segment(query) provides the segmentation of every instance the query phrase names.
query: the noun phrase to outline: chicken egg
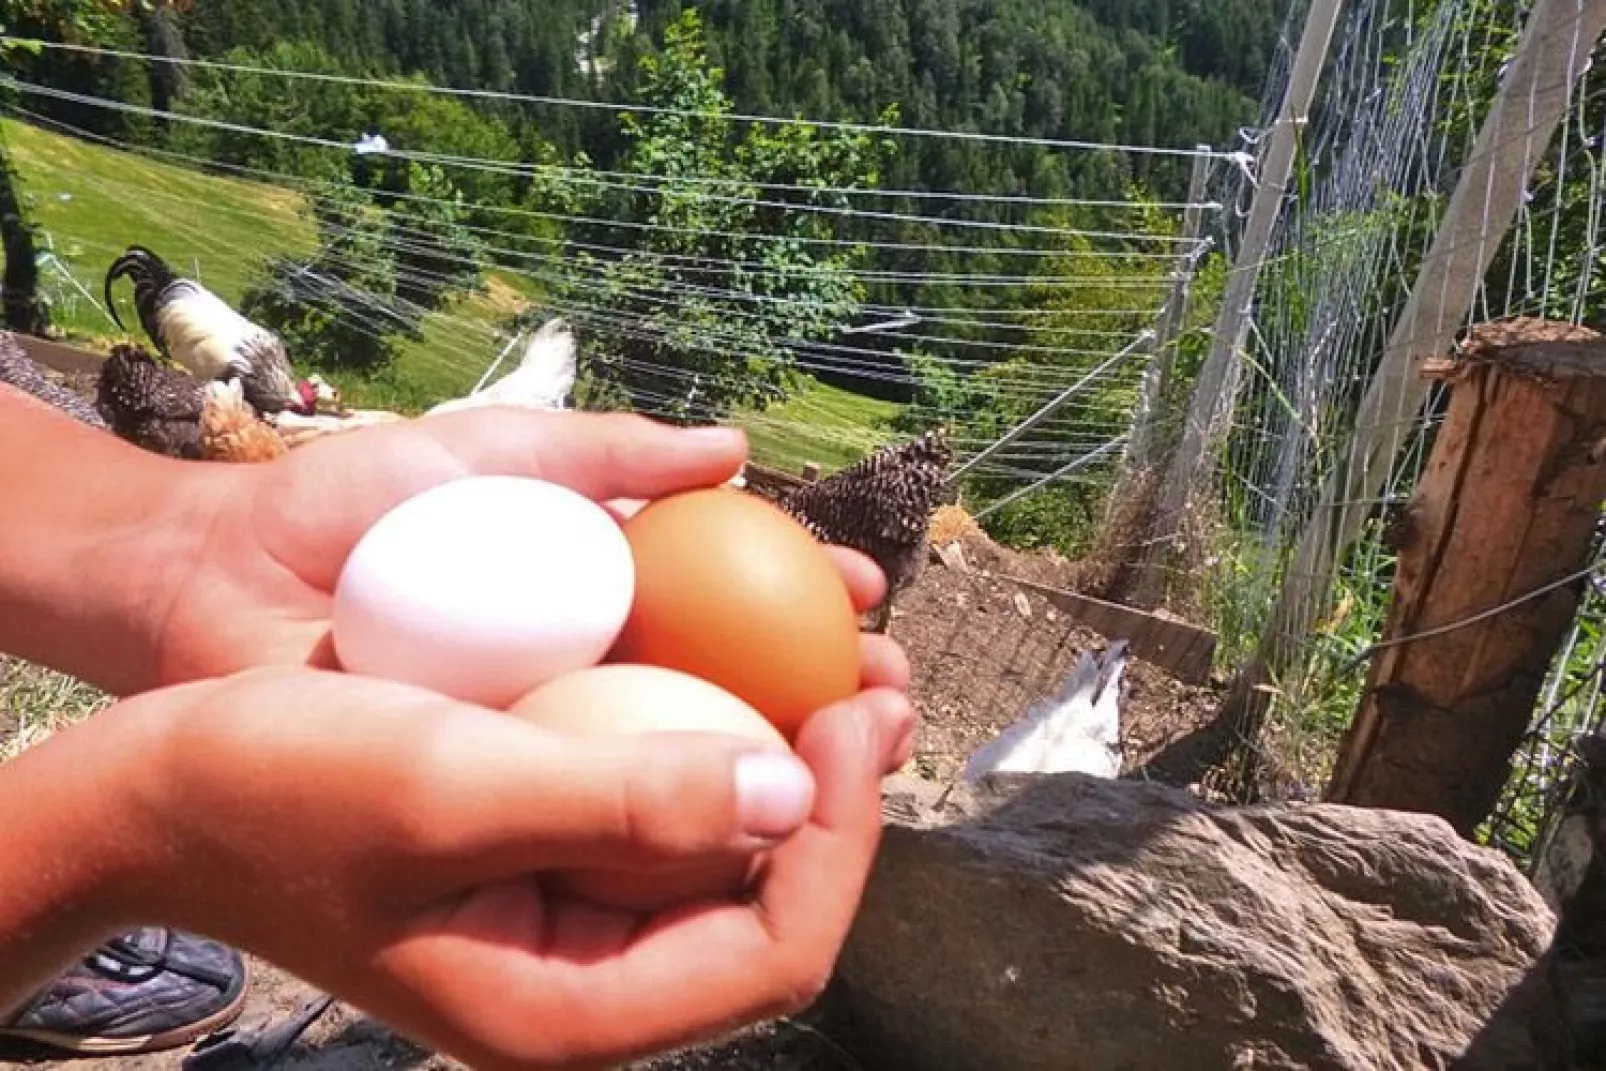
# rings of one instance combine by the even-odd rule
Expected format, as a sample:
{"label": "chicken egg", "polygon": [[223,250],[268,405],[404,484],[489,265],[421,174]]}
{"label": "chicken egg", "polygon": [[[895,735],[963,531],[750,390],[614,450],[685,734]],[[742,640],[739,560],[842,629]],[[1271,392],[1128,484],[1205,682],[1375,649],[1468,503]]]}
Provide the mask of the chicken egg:
{"label": "chicken egg", "polygon": [[503,476],[469,477],[439,485],[396,506],[365,533],[344,565],[333,599],[333,640],[339,663],[350,672],[417,685],[465,701],[503,710],[541,684],[600,662],[615,642],[632,605],[635,572],[632,552],[617,522],[604,508],[568,488],[535,479]]}
{"label": "chicken egg", "polygon": [[[612,736],[657,733],[709,733],[746,738],[779,751],[789,751],[788,743],[764,717],[730,693],[689,675],[655,666],[612,664],[572,673],[546,684],[512,706],[509,713],[551,730],[586,735]],[[658,867],[650,870],[575,870],[553,877],[562,889],[589,902],[628,911],[651,913],[696,900],[739,896],[749,883],[760,856]]]}
{"label": "chicken egg", "polygon": [[651,664],[685,672],[723,688],[766,716],[789,741],[817,711],[857,694],[861,679],[859,623],[844,579],[824,547],[801,524],[772,504],[746,492],[720,487],[677,494],[649,504],[623,524],[636,564],[636,594],[632,609],[609,661]]}

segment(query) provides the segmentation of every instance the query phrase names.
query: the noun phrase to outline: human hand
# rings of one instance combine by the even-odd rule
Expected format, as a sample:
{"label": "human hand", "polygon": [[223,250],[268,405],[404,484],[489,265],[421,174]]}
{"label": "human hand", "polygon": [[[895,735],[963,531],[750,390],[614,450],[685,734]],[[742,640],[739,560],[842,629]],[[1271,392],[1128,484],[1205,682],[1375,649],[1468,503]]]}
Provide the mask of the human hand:
{"label": "human hand", "polygon": [[[797,737],[798,777],[770,777],[771,792],[750,798],[738,793],[737,762],[756,748],[750,741],[714,736],[582,737],[560,734],[404,685],[305,669],[271,669],[152,693],[125,702],[29,751],[0,777],[0,792],[57,785],[70,803],[50,814],[82,812],[87,831],[57,831],[102,892],[103,927],[155,921],[201,932],[249,950],[338,995],[421,1043],[480,1069],[607,1066],[690,1043],[806,1006],[826,983],[857,909],[881,835],[880,780],[909,757],[914,723],[908,700],[899,690],[871,690],[814,717]],[[774,847],[749,900],[692,903],[650,918],[594,906],[542,887],[541,875],[555,870],[696,861]],[[93,771],[92,793],[70,787],[73,771]]]}
{"label": "human hand", "polygon": [[[308,445],[271,464],[211,466],[196,474],[194,523],[206,532],[198,552],[174,563],[169,602],[160,609],[152,687],[221,676],[261,665],[336,666],[330,633],[332,594],[344,562],[367,529],[398,503],[438,484],[467,475],[525,475],[563,484],[625,515],[642,501],[722,482],[741,470],[747,448],[741,432],[728,429],[677,429],[636,416],[577,413],[542,413],[490,408],[362,429]],[[908,664],[899,646],[884,637],[866,636],[862,642],[866,681],[901,689],[908,683]],[[841,548],[831,548],[861,614],[878,604],[886,579],[869,558]]]}

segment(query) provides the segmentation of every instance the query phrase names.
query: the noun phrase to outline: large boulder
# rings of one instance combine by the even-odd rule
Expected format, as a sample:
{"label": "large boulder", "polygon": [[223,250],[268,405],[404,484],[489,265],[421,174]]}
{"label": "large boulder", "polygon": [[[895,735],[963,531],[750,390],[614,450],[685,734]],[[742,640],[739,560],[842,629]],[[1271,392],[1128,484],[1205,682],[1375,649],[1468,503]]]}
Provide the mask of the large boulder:
{"label": "large boulder", "polygon": [[1508,1069],[1559,1067],[1561,1040],[1545,963],[1556,920],[1540,896],[1502,855],[1464,842],[1439,818],[1315,805],[1220,809],[1164,786],[1070,776],[999,776],[938,798],[942,787],[902,779],[889,786],[887,837],[861,915],[841,960],[832,1002],[865,1065],[888,1071],[1071,1071],[1075,1069],[1420,1068]]}

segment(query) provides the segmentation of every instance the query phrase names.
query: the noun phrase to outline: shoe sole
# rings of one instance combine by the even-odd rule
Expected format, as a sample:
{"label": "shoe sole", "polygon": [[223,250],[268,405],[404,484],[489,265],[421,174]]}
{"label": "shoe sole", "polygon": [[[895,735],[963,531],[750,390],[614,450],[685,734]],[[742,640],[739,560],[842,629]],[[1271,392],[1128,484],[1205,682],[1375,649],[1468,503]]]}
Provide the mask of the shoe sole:
{"label": "shoe sole", "polygon": [[0,1028],[0,1040],[24,1041],[79,1055],[94,1056],[137,1055],[171,1050],[188,1046],[205,1036],[232,1023],[244,1010],[250,988],[247,977],[232,1001],[205,1019],[162,1033],[122,1038],[80,1037],[39,1030]]}

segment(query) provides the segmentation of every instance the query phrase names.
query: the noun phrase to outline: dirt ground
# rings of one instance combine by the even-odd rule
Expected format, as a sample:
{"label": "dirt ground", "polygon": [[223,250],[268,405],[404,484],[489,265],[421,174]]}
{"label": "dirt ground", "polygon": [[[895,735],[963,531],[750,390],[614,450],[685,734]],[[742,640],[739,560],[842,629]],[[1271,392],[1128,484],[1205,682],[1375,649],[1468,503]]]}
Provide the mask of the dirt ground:
{"label": "dirt ground", "polygon": [[[916,671],[912,690],[922,721],[911,771],[938,781],[954,777],[972,751],[1022,715],[1033,702],[1056,690],[1084,651],[1104,652],[1110,641],[1076,625],[1036,594],[1024,592],[1005,578],[1011,576],[1051,586],[1075,587],[1077,565],[1052,555],[1018,555],[993,545],[961,513],[941,512],[933,531],[934,543],[960,543],[970,569],[958,572],[934,561],[898,600],[890,632],[907,648]],[[1175,743],[1191,736],[1210,723],[1218,697],[1214,689],[1185,686],[1150,663],[1134,658],[1128,662],[1122,724],[1126,771],[1138,770]],[[765,1024],[720,1045],[633,1065],[626,1071],[839,1071],[858,1067],[829,1040],[802,1023]],[[353,1009],[337,1004],[320,1018],[279,1066],[292,1071],[409,1069],[438,1071],[461,1066],[422,1051]],[[278,1025],[316,994],[303,983],[265,964],[256,963],[248,1007],[236,1028]],[[177,1071],[188,1049],[145,1057],[59,1062],[46,1053],[0,1049],[0,1067],[100,1071]]]}

